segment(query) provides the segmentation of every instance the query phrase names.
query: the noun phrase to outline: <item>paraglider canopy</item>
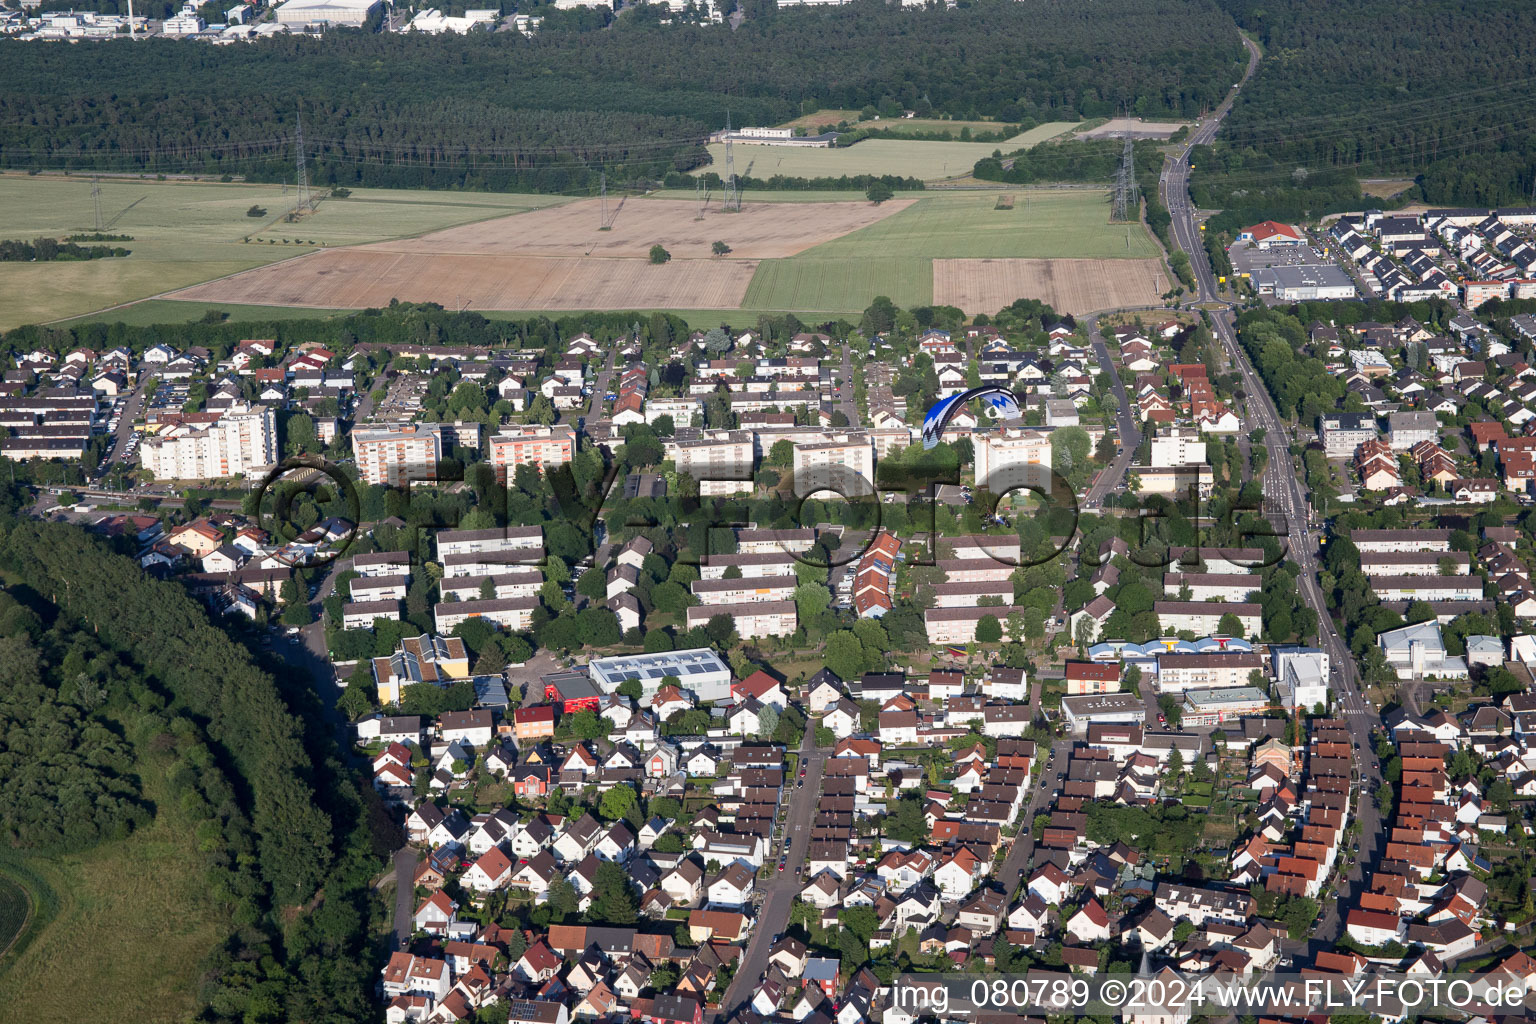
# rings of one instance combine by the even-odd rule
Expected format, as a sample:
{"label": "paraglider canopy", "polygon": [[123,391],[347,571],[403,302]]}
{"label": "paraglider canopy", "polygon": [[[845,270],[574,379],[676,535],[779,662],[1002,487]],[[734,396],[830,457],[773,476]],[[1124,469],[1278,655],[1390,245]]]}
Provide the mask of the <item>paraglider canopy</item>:
{"label": "paraglider canopy", "polygon": [[941,400],[930,408],[924,418],[922,429],[923,444],[925,449],[932,449],[939,443],[944,428],[950,419],[972,399],[985,399],[987,413],[993,418],[1005,420],[1019,419],[1022,415],[1021,405],[1016,395],[1008,388],[998,385],[985,385],[970,389]]}

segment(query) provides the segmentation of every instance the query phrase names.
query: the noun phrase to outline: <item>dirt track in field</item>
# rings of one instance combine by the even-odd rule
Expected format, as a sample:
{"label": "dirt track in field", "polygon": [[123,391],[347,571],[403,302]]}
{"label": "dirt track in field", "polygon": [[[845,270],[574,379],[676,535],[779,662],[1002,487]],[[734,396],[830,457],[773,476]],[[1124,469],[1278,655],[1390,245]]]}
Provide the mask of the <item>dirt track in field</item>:
{"label": "dirt track in field", "polygon": [[642,259],[571,258],[399,253],[360,248],[330,250],[181,290],[166,297],[190,301],[339,308],[383,307],[393,298],[416,302],[437,302],[447,307],[484,310],[680,308],[703,309],[739,307],[758,262],[751,260],[678,260],[655,266]]}
{"label": "dirt track in field", "polygon": [[433,232],[416,238],[375,244],[364,248],[395,252],[568,257],[583,256],[646,258],[652,245],[661,244],[676,259],[712,259],[712,243],[722,241],[730,247],[732,259],[784,258],[884,219],[911,205],[913,200],[892,200],[877,206],[867,202],[800,203],[746,203],[738,213],[721,212],[718,200],[706,205],[703,220],[696,220],[697,204],[686,200],[641,197],[607,201],[612,227],[601,231],[602,207],[600,200],[586,200]]}
{"label": "dirt track in field", "polygon": [[969,313],[993,313],[1020,298],[1036,298],[1060,312],[1080,315],[1100,310],[1133,306],[1155,305],[1170,286],[1159,259],[938,259],[933,261],[933,299],[935,304],[954,305]]}

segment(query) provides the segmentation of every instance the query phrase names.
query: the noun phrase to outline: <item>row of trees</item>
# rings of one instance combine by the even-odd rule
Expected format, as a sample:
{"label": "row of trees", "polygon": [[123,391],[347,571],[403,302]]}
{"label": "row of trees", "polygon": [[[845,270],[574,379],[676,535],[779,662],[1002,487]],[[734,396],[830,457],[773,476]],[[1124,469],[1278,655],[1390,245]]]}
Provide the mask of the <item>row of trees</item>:
{"label": "row of trees", "polygon": [[0,240],[0,262],[21,262],[78,261],[127,256],[131,251],[121,246],[92,245],[83,246],[71,241],[47,237],[38,237],[29,242],[21,240]]}

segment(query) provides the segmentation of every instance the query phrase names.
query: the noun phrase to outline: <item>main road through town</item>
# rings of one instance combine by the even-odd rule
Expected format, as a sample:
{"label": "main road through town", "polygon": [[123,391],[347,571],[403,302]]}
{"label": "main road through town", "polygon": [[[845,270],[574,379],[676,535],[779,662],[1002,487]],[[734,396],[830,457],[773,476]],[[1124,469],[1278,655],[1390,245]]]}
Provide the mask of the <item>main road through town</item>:
{"label": "main road through town", "polygon": [[[1318,583],[1317,532],[1290,446],[1290,433],[1271,397],[1237,340],[1233,313],[1221,303],[1214,274],[1201,239],[1200,221],[1189,192],[1190,152],[1195,145],[1210,143],[1241,88],[1241,82],[1212,116],[1193,133],[1184,147],[1166,162],[1159,187],[1172,218],[1171,230],[1175,243],[1188,254],[1197,282],[1195,301],[1207,304],[1214,333],[1228,362],[1240,373],[1247,398],[1246,426],[1262,430],[1268,457],[1262,480],[1266,514],[1301,571],[1298,582],[1304,601],[1318,614],[1318,645],[1327,652],[1332,674],[1330,682],[1354,746],[1358,784],[1354,789],[1361,835],[1353,856],[1323,900],[1324,910],[1312,934],[1315,947],[1327,949],[1343,930],[1341,909],[1355,895],[1363,874],[1382,852],[1382,826],[1373,795],[1381,782],[1380,767],[1372,746],[1371,731],[1378,721],[1375,709],[1364,700],[1354,659],[1330,614]],[[1251,41],[1243,39],[1250,56],[1244,83],[1257,67],[1260,51]]]}

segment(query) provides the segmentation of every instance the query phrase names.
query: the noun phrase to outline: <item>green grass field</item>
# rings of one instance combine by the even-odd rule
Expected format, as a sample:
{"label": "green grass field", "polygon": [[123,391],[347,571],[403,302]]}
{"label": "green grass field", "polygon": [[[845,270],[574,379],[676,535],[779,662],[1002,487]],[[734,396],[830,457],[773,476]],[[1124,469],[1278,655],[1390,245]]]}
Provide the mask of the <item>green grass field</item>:
{"label": "green grass field", "polygon": [[190,1019],[195,1008],[200,965],[228,934],[227,914],[209,894],[203,880],[191,822],[156,784],[157,772],[145,772],[145,794],[158,805],[154,823],[124,840],[104,843],[86,852],[16,857],[23,871],[47,886],[55,903],[47,920],[33,923],[17,952],[0,960],[0,998],[8,1020],[45,1021],[127,1020],[170,1024]]}
{"label": "green grass field", "polygon": [[[317,212],[294,225],[280,219],[296,200],[280,186],[103,178],[99,203],[106,233],[133,235],[130,257],[92,261],[0,264],[0,329],[75,316],[294,256],[320,245],[334,246],[397,238],[564,202],[564,197],[458,192],[355,190],[350,198],[322,201]],[[96,225],[91,181],[85,177],[0,175],[0,238],[25,239],[92,231]],[[246,216],[253,205],[267,210],[264,217]]]}
{"label": "green grass field", "polygon": [[933,276],[931,259],[916,257],[841,259],[819,259],[804,254],[792,258],[763,261],[752,278],[745,297],[745,305],[754,308],[790,308],[836,314],[855,314],[863,310],[877,295],[885,295],[902,307],[929,305],[933,300]]}
{"label": "green grass field", "polygon": [[[917,141],[871,138],[845,148],[803,148],[739,143],[733,146],[737,175],[764,179],[777,175],[808,178],[866,174],[887,174],[931,180],[969,174],[976,162],[999,150],[1006,153],[1026,148],[1075,128],[1077,122],[1052,122],[1032,129],[1000,143]],[[706,170],[724,174],[724,144],[711,144],[708,148],[713,160]]]}
{"label": "green grass field", "polygon": [[20,934],[27,921],[31,904],[25,890],[15,882],[0,875],[0,955],[7,951],[12,943]]}
{"label": "green grass field", "polygon": [[[1156,244],[1139,224],[1110,224],[1107,192],[1086,189],[1036,190],[1000,187],[996,190],[928,195],[906,209],[879,222],[806,251],[794,259],[859,259],[907,256],[930,258],[1144,258],[1157,256]],[[1008,193],[1014,196],[1013,210],[996,210],[997,197]]]}
{"label": "green grass field", "polygon": [[[762,261],[747,290],[746,306],[858,312],[876,295],[886,295],[903,307],[932,303],[932,259],[954,258],[1155,258],[1157,245],[1140,224],[1109,224],[1107,194],[1094,190],[1031,190],[1000,188],[996,191],[925,195],[908,208],[877,223],[785,259]],[[1012,210],[995,209],[999,194],[1014,195]]]}

